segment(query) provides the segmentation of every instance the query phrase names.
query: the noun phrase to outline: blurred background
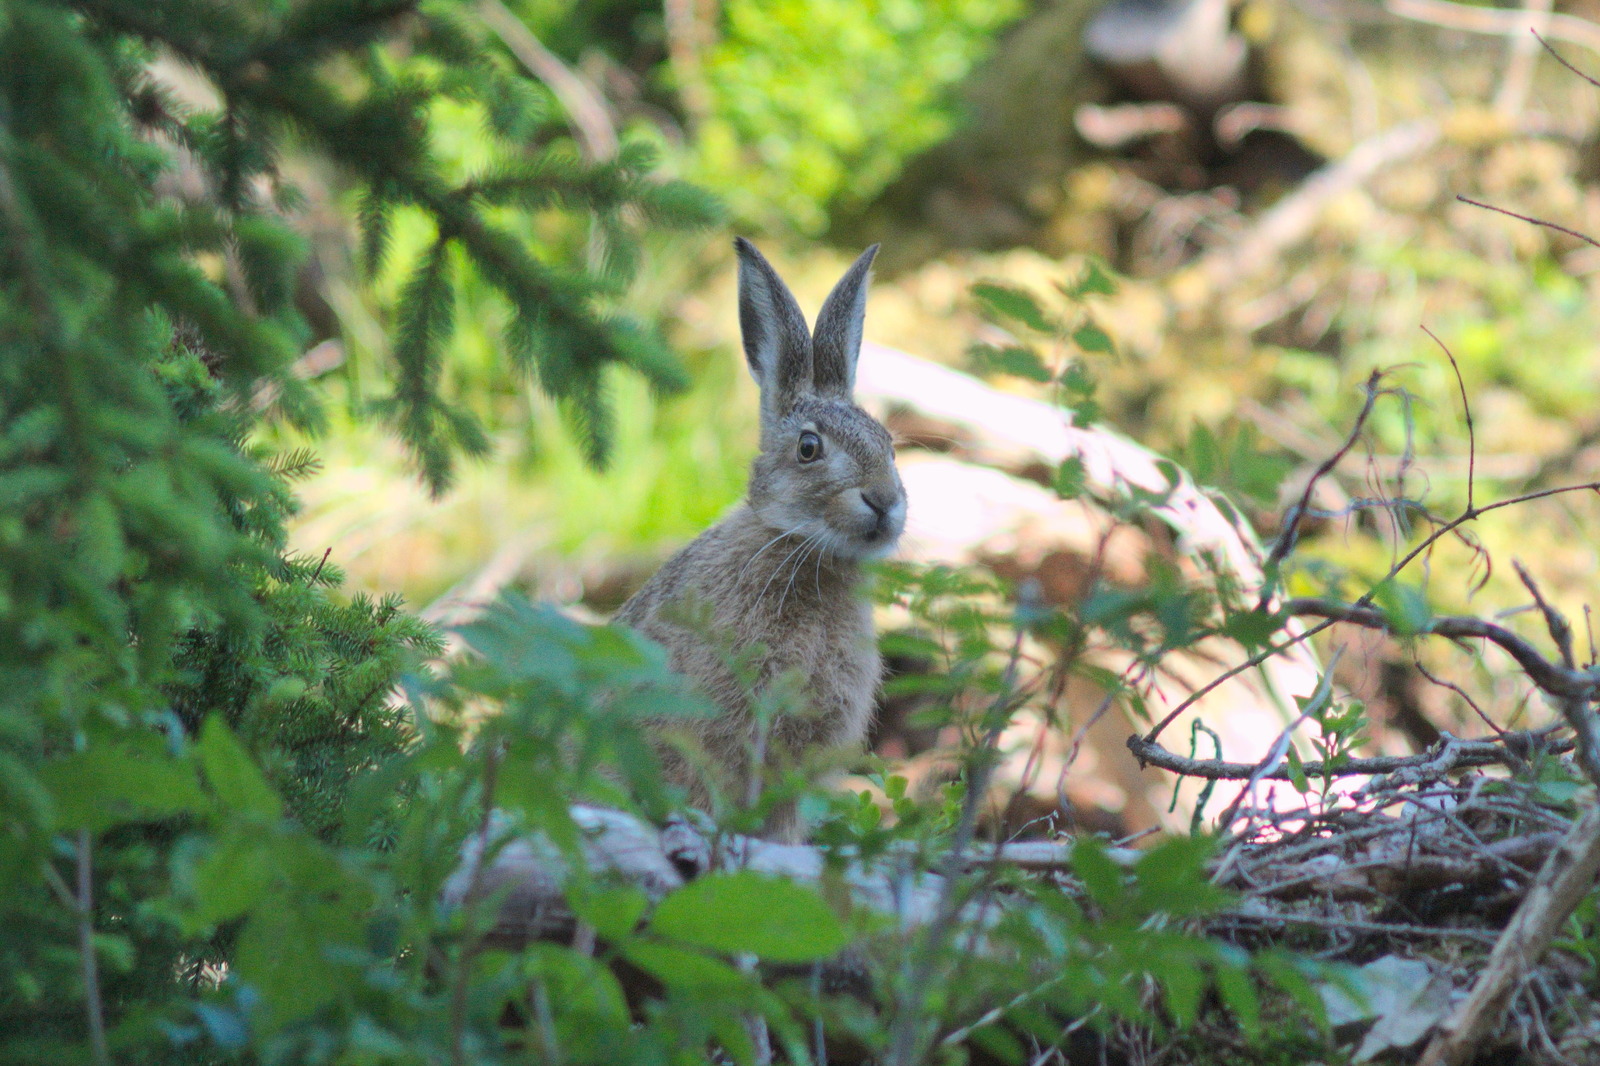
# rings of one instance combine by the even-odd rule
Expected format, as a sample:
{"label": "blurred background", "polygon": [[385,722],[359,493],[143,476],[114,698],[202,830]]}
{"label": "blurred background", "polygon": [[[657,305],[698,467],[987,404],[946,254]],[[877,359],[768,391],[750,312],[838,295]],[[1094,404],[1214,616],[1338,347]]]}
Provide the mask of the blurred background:
{"label": "blurred background", "polygon": [[[626,310],[662,328],[691,377],[685,392],[661,396],[625,369],[606,380],[617,415],[610,465],[595,471],[555,408],[498,348],[507,311],[469,269],[461,272],[444,388],[491,427],[496,447],[435,498],[379,423],[355,417],[382,392],[394,300],[430,233],[400,213],[376,288],[356,285],[359,205],[333,174],[287,164],[306,198],[296,214],[315,250],[300,300],[321,338],[296,369],[330,400],[331,427],[313,440],[276,426],[274,444],[314,446],[323,469],[301,483],[296,548],[338,560],[356,591],[399,592],[432,619],[453,622],[512,586],[603,619],[665,558],[739,499],[756,439],[756,395],[739,356],[731,235],[757,239],[811,315],[846,264],[869,242],[883,242],[867,318],[868,341],[975,376],[973,395],[1052,403],[1060,388],[980,357],[1005,339],[970,295],[974,283],[1001,280],[1058,307],[1092,260],[1116,277],[1115,293],[1094,295],[1091,320],[1110,342],[1083,345],[1102,425],[1185,464],[1269,538],[1312,470],[1345,439],[1373,367],[1394,367],[1406,400],[1379,408],[1366,441],[1320,485],[1298,559],[1305,576],[1360,592],[1418,535],[1404,510],[1353,508],[1371,497],[1407,495],[1446,515],[1466,505],[1470,468],[1476,503],[1600,476],[1600,363],[1595,350],[1600,251],[1579,234],[1600,234],[1596,88],[1541,47],[1530,25],[1578,70],[1600,74],[1600,3],[1533,0],[1524,8],[1400,0],[484,0],[474,10],[547,104],[535,139],[602,160],[636,140],[656,145],[667,173],[710,189],[727,207],[725,229],[648,237]],[[890,383],[869,398],[905,441],[905,463],[938,462],[913,482],[907,558],[972,564],[1011,582],[1034,577],[1051,601],[1071,606],[1092,557],[1107,580],[1134,588],[1149,579],[1148,559],[1184,556],[1185,531],[1115,523],[1050,491],[1049,459],[977,413],[960,429]],[[1100,715],[1095,693],[1069,693],[1035,720],[1019,718],[1002,787],[1018,821],[1049,817],[1131,833],[1167,819],[1170,782],[1139,773],[1122,747],[1130,722]],[[1520,557],[1575,619],[1594,586],[1600,512],[1591,492],[1485,515],[1477,534],[1501,565],[1489,571],[1466,543],[1442,544],[1424,574],[1435,609],[1491,613],[1527,605],[1507,563]],[[1483,727],[1463,698],[1417,671],[1412,648],[1335,632],[1340,681],[1374,709],[1376,748],[1401,751]],[[1433,671],[1472,689],[1500,724],[1527,724],[1524,690],[1450,647],[1425,651]],[[437,146],[465,174],[484,164],[484,115],[451,103],[429,113]],[[520,232],[546,261],[581,263],[598,252],[580,217],[552,212]],[[1248,737],[1270,743],[1275,711],[1241,693],[1208,711],[1211,724],[1237,718],[1226,754],[1249,759]],[[883,754],[932,766],[940,741],[891,704],[875,741]],[[1471,441],[1450,362],[1425,326],[1455,355],[1473,414]],[[1566,233],[1459,201],[1459,196],[1560,224]],[[1197,661],[1178,685],[1197,683],[1217,665]]]}

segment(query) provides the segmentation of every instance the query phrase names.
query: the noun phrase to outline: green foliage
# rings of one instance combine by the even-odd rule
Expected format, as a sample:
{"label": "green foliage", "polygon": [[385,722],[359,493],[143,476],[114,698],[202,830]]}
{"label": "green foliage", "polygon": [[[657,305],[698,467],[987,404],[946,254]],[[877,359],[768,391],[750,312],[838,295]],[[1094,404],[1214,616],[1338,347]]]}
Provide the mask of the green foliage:
{"label": "green foliage", "polygon": [[[301,199],[278,168],[286,156],[328,164],[360,194],[370,257],[382,259],[394,214],[408,211],[432,228],[428,257],[395,307],[400,336],[386,410],[435,488],[449,478],[452,454],[482,448],[478,424],[440,385],[439,350],[451,327],[449,282],[462,269],[482,273],[512,312],[509,340],[522,368],[584,428],[593,459],[605,454],[603,373],[626,364],[666,389],[681,377],[660,343],[613,307],[630,270],[633,226],[698,225],[712,213],[700,193],[649,179],[642,149],[591,167],[531,138],[543,106],[453,3],[324,0],[268,5],[21,1],[0,8],[0,551],[0,1060],[11,1062],[215,1061],[250,1045],[261,1060],[299,1058],[280,1034],[383,983],[395,960],[394,892],[422,891],[415,906],[432,908],[417,841],[450,825],[414,826],[402,816],[428,779],[406,771],[419,731],[392,703],[396,685],[440,640],[393,599],[341,601],[337,566],[288,553],[284,525],[294,505],[284,483],[315,465],[305,452],[276,455],[248,443],[266,412],[315,429],[321,414],[290,365],[313,337],[296,304],[306,243],[284,217]],[[433,143],[430,114],[447,100],[482,109],[495,158],[473,174],[452,174]],[[591,225],[599,255],[589,268],[529,255],[517,234],[537,221],[572,218]],[[398,880],[375,856],[405,854],[414,866]]]}
{"label": "green foliage", "polygon": [[1019,3],[975,0],[819,0],[733,0],[723,6],[725,25],[704,66],[710,107],[698,130],[693,175],[726,196],[735,215],[780,229],[815,234],[825,229],[831,207],[865,205],[898,174],[905,161],[949,132],[957,120],[949,98],[952,87],[984,56],[994,32],[1018,14]]}
{"label": "green foliage", "polygon": [[[1115,294],[1117,285],[1100,263],[1088,258],[1073,281],[1056,284],[1050,307],[1025,288],[984,281],[973,286],[971,292],[983,317],[1014,335],[1014,343],[1002,345],[975,343],[967,352],[978,372],[1006,374],[1053,386],[1053,397],[1079,426],[1091,424],[1099,418],[1100,406],[1095,397],[1098,385],[1094,359],[1117,354],[1114,343],[1093,315],[1093,298]],[[1073,496],[1075,479],[1069,470],[1060,485],[1063,496]]]}

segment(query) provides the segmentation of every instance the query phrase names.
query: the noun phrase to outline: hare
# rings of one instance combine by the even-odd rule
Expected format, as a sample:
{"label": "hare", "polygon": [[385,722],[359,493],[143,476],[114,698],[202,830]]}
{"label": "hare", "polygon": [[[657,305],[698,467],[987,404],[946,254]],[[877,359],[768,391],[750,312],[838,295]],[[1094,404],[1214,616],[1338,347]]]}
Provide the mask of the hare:
{"label": "hare", "polygon": [[[811,333],[792,293],[755,246],[738,237],[740,322],[745,357],[760,390],[760,453],[753,462],[746,501],[670,559],[619,611],[615,618],[665,645],[674,668],[691,677],[721,710],[716,716],[677,724],[691,734],[725,782],[742,791],[750,787],[757,737],[747,692],[727,666],[727,651],[754,653],[753,670],[758,690],[791,669],[802,677],[811,714],[781,716],[770,724],[761,756],[769,764],[821,747],[858,747],[866,736],[882,671],[870,609],[861,596],[861,562],[890,553],[905,527],[906,500],[888,430],[851,401],[862,336],[868,274],[877,245],[861,254],[826,299]],[[664,742],[668,725],[655,723],[666,774],[703,806],[710,791],[680,750]],[[797,841],[802,833],[795,813],[791,808],[772,814],[764,831],[776,840]],[[696,602],[709,617],[709,627],[685,625],[683,608]]]}

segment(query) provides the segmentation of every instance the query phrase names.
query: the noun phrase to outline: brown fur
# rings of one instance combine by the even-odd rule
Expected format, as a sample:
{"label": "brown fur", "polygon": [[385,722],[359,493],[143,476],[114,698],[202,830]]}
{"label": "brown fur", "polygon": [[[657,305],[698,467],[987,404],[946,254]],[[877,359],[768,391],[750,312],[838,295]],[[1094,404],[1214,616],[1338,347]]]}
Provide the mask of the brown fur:
{"label": "brown fur", "polygon": [[[869,609],[860,594],[860,561],[889,552],[903,527],[905,500],[887,430],[850,401],[872,248],[858,260],[823,306],[814,343],[788,290],[754,248],[741,241],[740,311],[747,357],[762,391],[762,451],[754,461],[746,503],[675,555],[618,613],[616,618],[666,645],[674,667],[693,678],[723,712],[714,718],[656,724],[666,772],[699,806],[708,802],[710,787],[666,738],[672,727],[689,733],[738,800],[749,782],[756,732],[747,693],[727,665],[727,652],[764,648],[752,664],[757,692],[791,669],[801,677],[812,713],[780,716],[767,736],[766,765],[789,761],[816,748],[857,748],[866,735],[882,670]],[[767,833],[781,839],[797,840],[801,832],[792,809],[769,819]],[[821,445],[821,457],[802,462],[799,441],[813,433]],[[684,613],[699,603],[710,617],[708,626],[688,624]]]}

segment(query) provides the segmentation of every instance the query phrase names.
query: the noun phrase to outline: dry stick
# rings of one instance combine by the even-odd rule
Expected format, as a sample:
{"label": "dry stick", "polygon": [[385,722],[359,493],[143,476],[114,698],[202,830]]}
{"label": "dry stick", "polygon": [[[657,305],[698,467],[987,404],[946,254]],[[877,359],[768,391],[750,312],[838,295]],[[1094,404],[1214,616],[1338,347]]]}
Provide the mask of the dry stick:
{"label": "dry stick", "polygon": [[[1351,759],[1330,765],[1320,761],[1303,762],[1304,773],[1309,777],[1370,776],[1414,769],[1436,774],[1489,765],[1516,766],[1517,755],[1507,750],[1499,740],[1470,741],[1450,737],[1426,752],[1408,756],[1381,756]],[[1259,764],[1231,762],[1215,759],[1198,759],[1181,756],[1136,734],[1127,741],[1128,748],[1140,762],[1182,775],[1213,780],[1248,780],[1259,771]],[[1260,780],[1292,780],[1286,768],[1275,768],[1261,775]],[[1533,733],[1508,733],[1504,738],[1511,742],[1531,742],[1542,739]],[[1558,742],[1552,746],[1552,750],[1571,750]]]}
{"label": "dry stick", "polygon": [[[1521,11],[1476,7],[1440,0],[1387,0],[1385,7],[1390,13],[1400,17],[1462,31],[1501,36],[1519,34],[1530,27],[1530,20],[1527,14]],[[1600,26],[1587,20],[1570,15],[1559,13],[1549,17],[1547,33],[1553,38],[1584,47],[1600,55]]]}
{"label": "dry stick", "polygon": [[1568,916],[1594,885],[1600,866],[1600,802],[1595,803],[1574,824],[1549,857],[1494,948],[1469,997],[1448,1018],[1426,1048],[1418,1066],[1458,1066],[1475,1055],[1490,1030],[1502,1017],[1523,975],[1537,963]]}
{"label": "dry stick", "polygon": [[[1140,739],[1144,744],[1153,745],[1160,734],[1188,709],[1227,681],[1261,665],[1278,654],[1303,642],[1334,624],[1333,620],[1327,620],[1276,644],[1271,644],[1234,667],[1227,669],[1191,693]],[[1133,747],[1133,739],[1128,746]]]}
{"label": "dry stick", "polygon": [[91,840],[88,830],[79,830],[77,847],[77,897],[75,901],[78,918],[79,945],[85,990],[86,1004],[91,1049],[96,1066],[111,1066],[106,1034],[104,1014],[93,936],[93,918]]}
{"label": "dry stick", "polygon": [[1240,240],[1204,255],[1195,268],[1213,290],[1281,262],[1283,251],[1303,238],[1313,228],[1324,209],[1339,196],[1364,184],[1383,168],[1426,151],[1438,143],[1442,135],[1440,124],[1428,118],[1402,123],[1358,143],[1345,156],[1320,168],[1259,218]]}
{"label": "dry stick", "polygon": [[1455,639],[1485,639],[1507,652],[1529,678],[1544,692],[1561,699],[1593,699],[1600,695],[1600,678],[1586,671],[1567,667],[1544,658],[1526,638],[1502,626],[1472,616],[1438,616],[1428,619],[1413,634],[1401,633],[1390,619],[1378,609],[1313,598],[1296,598],[1284,604],[1284,612],[1290,615],[1334,620],[1393,635],[1432,635]]}
{"label": "dry stick", "polygon": [[[1272,772],[1280,769],[1285,762],[1295,732],[1303,723],[1322,711],[1332,694],[1333,675],[1344,649],[1340,647],[1326,668],[1316,688],[1308,698],[1303,712],[1281,732],[1249,777],[1245,786],[1219,818],[1216,828],[1226,834],[1246,800],[1253,796],[1256,786]],[[1229,863],[1225,862],[1216,875],[1220,877]]]}

